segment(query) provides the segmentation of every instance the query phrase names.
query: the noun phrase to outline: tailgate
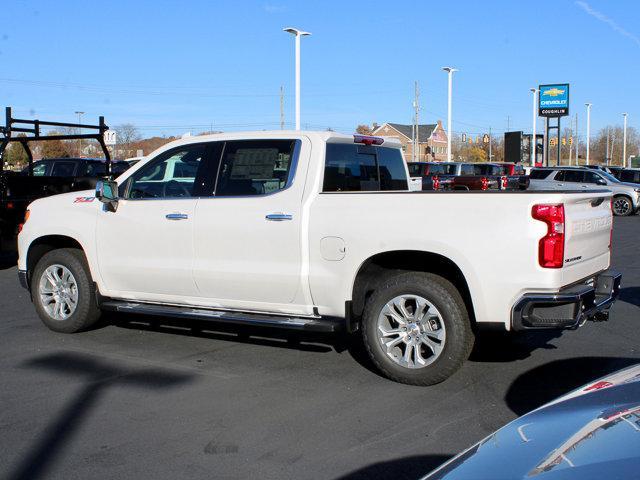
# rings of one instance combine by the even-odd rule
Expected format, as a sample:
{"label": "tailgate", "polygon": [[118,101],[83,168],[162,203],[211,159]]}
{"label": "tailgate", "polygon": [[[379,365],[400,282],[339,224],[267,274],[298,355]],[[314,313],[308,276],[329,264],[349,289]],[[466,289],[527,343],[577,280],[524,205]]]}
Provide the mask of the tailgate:
{"label": "tailgate", "polygon": [[[580,275],[579,271],[584,270],[578,266],[589,264],[603,264],[604,257],[606,260],[605,269],[608,265],[612,223],[611,200],[611,194],[607,193],[588,195],[567,195],[563,201],[565,210],[565,240],[564,263],[565,269],[574,269],[576,274]],[[593,271],[589,273],[597,273]]]}

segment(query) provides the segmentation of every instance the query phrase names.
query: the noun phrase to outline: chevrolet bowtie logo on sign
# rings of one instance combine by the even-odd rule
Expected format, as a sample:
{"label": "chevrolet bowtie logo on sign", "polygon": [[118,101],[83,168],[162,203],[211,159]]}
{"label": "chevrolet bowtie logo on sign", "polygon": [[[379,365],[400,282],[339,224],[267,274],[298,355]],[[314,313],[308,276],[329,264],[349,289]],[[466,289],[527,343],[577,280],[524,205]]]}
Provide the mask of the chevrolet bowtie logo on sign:
{"label": "chevrolet bowtie logo on sign", "polygon": [[565,90],[557,88],[552,88],[548,90],[545,90],[543,94],[543,95],[548,96],[557,97],[555,96],[563,95],[565,91]]}
{"label": "chevrolet bowtie logo on sign", "polygon": [[568,115],[569,111],[569,84],[555,84],[551,85],[539,85],[539,115],[545,117],[559,117]]}

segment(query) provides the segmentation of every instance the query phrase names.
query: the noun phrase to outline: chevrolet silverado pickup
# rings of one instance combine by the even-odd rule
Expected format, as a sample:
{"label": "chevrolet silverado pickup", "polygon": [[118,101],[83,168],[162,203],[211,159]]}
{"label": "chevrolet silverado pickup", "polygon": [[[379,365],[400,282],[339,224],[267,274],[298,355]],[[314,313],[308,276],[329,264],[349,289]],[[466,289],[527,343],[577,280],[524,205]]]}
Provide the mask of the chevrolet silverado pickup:
{"label": "chevrolet silverado pickup", "polygon": [[71,333],[91,327],[104,310],[328,332],[343,330],[360,336],[373,363],[384,376],[406,384],[427,385],[441,382],[454,373],[469,356],[476,331],[484,327],[512,330],[576,328],[589,320],[604,320],[619,292],[621,275],[610,269],[611,193],[605,190],[566,192],[559,191],[415,192],[408,189],[408,172],[398,140],[327,132],[276,131],[220,134],[186,138],[167,144],[115,179],[100,182],[94,191],[68,193],[37,200],[30,205],[19,238],[19,279],[30,292],[36,311],[45,325],[54,331]]}

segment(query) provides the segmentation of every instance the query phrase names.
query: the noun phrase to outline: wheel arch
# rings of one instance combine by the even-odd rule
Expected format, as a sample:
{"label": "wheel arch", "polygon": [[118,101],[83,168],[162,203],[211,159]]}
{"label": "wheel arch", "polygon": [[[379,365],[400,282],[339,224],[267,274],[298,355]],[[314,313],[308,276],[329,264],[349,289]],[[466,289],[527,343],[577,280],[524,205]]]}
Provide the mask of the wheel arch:
{"label": "wheel arch", "polygon": [[39,260],[47,253],[54,250],[64,248],[74,248],[80,250],[85,254],[85,249],[78,240],[66,235],[54,234],[39,237],[33,240],[29,245],[26,257],[26,262],[28,282],[30,282],[32,273]]}
{"label": "wheel arch", "polygon": [[443,255],[432,252],[416,250],[397,250],[378,253],[366,259],[360,266],[354,279],[351,294],[350,311],[346,312],[348,317],[354,324],[358,322],[363,312],[365,303],[368,298],[388,274],[399,273],[406,271],[426,272],[436,274],[450,281],[459,291],[464,301],[472,323],[475,324],[474,307],[468,283],[462,270],[454,261]]}

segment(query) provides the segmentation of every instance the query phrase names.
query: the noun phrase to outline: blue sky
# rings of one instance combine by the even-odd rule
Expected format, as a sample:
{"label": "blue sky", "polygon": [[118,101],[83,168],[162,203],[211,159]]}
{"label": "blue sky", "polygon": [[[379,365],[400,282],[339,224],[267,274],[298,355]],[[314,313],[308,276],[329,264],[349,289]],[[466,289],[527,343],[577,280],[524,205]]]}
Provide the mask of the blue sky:
{"label": "blue sky", "polygon": [[180,134],[189,131],[279,128],[279,87],[284,84],[286,125],[294,124],[293,38],[281,29],[291,25],[313,32],[302,41],[302,127],[352,132],[358,123],[411,122],[413,83],[417,79],[421,89],[422,122],[446,121],[447,84],[442,65],[453,65],[461,70],[454,77],[454,131],[473,134],[510,129],[531,130],[531,87],[542,83],[569,82],[571,86],[571,114],[578,112],[581,136],[585,135],[585,101],[593,102],[592,131],[609,124],[621,123],[623,110],[629,113],[629,126],[640,126],[640,1],[432,1],[417,2],[209,1],[18,1],[5,2],[0,29],[0,96],[3,104],[14,106],[16,115],[74,121],[76,110],[86,111],[86,122],[104,114],[110,126],[131,121],[146,135]]}

